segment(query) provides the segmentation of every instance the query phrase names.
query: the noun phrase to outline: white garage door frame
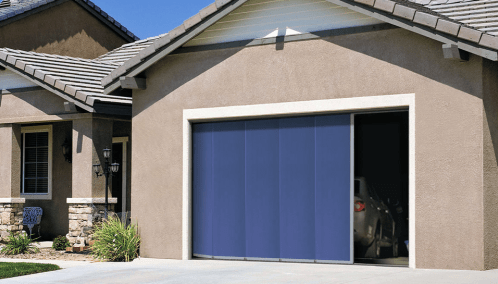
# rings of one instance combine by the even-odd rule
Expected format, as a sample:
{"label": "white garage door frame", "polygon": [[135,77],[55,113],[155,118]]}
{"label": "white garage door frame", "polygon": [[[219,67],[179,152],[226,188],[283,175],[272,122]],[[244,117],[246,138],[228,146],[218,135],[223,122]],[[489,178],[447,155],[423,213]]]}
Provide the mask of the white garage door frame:
{"label": "white garage door frame", "polygon": [[416,248],[415,231],[415,194],[416,190],[415,183],[415,94],[402,94],[351,98],[305,101],[282,103],[236,106],[192,109],[184,109],[183,114],[183,189],[182,236],[182,259],[187,260],[192,259],[192,130],[192,123],[212,121],[234,120],[291,116],[328,114],[349,112],[353,113],[402,109],[408,108],[409,114],[409,241],[409,268],[416,268],[415,261]]}

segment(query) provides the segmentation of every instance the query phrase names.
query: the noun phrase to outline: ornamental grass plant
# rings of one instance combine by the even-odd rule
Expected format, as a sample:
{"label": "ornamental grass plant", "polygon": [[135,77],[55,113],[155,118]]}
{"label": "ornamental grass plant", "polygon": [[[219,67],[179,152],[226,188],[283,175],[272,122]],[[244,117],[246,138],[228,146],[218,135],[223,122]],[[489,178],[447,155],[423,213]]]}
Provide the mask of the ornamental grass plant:
{"label": "ornamental grass plant", "polygon": [[8,237],[8,241],[5,245],[0,252],[4,254],[11,255],[23,254],[30,253],[35,253],[39,252],[39,248],[34,245],[36,242],[28,236],[28,234],[24,232],[20,233],[17,232],[15,233],[10,232],[10,234]]}
{"label": "ornamental grass plant", "polygon": [[128,262],[138,257],[138,252],[140,241],[136,226],[132,224],[128,225],[124,223],[116,216],[110,216],[107,220],[103,220],[100,224],[96,224],[94,231],[93,238],[95,242],[92,247],[92,254],[99,259],[113,261],[123,261]]}

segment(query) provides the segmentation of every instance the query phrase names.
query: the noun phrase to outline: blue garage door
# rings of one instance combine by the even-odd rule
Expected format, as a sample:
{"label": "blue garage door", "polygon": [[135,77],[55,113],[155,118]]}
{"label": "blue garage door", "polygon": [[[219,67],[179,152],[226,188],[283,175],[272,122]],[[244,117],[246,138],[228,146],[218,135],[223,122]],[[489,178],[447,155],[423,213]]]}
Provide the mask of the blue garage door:
{"label": "blue garage door", "polygon": [[291,261],[295,260],[325,262],[341,262],[352,263],[352,247],[350,149],[350,114],[334,115],[193,124],[193,256],[242,259],[261,259]]}

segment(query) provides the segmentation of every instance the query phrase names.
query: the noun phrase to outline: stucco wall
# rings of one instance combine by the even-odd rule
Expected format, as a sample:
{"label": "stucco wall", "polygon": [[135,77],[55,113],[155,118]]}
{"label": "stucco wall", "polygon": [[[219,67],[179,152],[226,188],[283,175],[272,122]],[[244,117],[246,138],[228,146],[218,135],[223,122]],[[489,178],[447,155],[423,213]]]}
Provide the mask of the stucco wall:
{"label": "stucco wall", "polygon": [[20,167],[21,163],[20,159],[21,147],[21,130],[20,125],[14,124],[0,124],[0,198],[20,198]]}
{"label": "stucco wall", "polygon": [[64,113],[64,100],[58,96],[42,89],[41,90],[6,93],[2,94],[0,91],[0,124],[2,119],[19,118],[60,114]]}
{"label": "stucco wall", "polygon": [[7,47],[11,48],[37,52],[93,59],[128,42],[118,35],[110,28],[73,1],[68,1],[62,4],[29,16],[4,26],[0,26],[0,47]]}
{"label": "stucco wall", "polygon": [[[43,214],[40,233],[44,240],[52,240],[58,235],[67,235],[69,223],[68,216],[68,206],[66,199],[72,197],[72,164],[66,162],[62,152],[61,146],[66,138],[70,140],[71,136],[72,122],[63,122],[53,123],[52,170],[52,200],[34,200],[26,199],[25,207],[34,206],[43,208]],[[37,225],[33,233],[37,233]],[[25,225],[24,229],[27,231],[28,229]]]}
{"label": "stucco wall", "polygon": [[498,267],[498,78],[498,64],[484,59],[483,82],[484,93],[483,102],[484,108],[483,112],[484,116],[483,126],[484,134],[483,138],[484,176],[484,183],[483,210],[485,218],[484,221],[484,247],[485,269],[492,269]]}
{"label": "stucco wall", "polygon": [[182,242],[182,109],[256,104],[396,94],[415,93],[416,140],[416,268],[484,269],[483,212],[483,147],[482,58],[472,55],[467,63],[444,60],[440,43],[401,29],[389,30],[306,41],[285,43],[282,51],[271,45],[200,52],[168,56],[147,71],[147,90],[133,92],[133,130],[132,217],[138,222],[142,238],[141,253],[143,257],[181,258]]}

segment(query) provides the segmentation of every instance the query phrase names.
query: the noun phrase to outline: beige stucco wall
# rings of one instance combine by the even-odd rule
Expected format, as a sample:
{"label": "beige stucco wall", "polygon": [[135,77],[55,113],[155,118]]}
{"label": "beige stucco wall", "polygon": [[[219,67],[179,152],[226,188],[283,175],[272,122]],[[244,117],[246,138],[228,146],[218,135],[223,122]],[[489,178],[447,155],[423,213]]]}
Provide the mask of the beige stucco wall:
{"label": "beige stucco wall", "polygon": [[73,152],[73,198],[82,198],[105,197],[105,178],[96,176],[92,169],[92,165],[97,163],[103,166],[105,161],[102,150],[112,146],[112,133],[113,124],[112,120],[102,119],[96,119],[91,118],[87,119],[81,119],[73,121],[73,132],[72,136]]}
{"label": "beige stucco wall", "polygon": [[0,124],[0,198],[20,198],[20,167],[21,163],[20,159],[21,143],[21,130],[20,125],[12,124]]}
{"label": "beige stucco wall", "polygon": [[128,42],[110,28],[73,1],[68,1],[64,3],[0,27],[0,47],[6,47],[23,50],[93,59]]}
{"label": "beige stucco wall", "polygon": [[483,135],[484,179],[484,184],[483,209],[485,218],[484,221],[484,247],[485,269],[492,269],[498,267],[498,189],[498,112],[498,63],[485,60],[484,63],[483,85],[484,91],[483,102],[484,108],[483,113],[484,117],[483,124]]}
{"label": "beige stucco wall", "polygon": [[2,94],[0,91],[0,123],[4,120],[10,119],[32,117],[39,117],[47,115],[65,114],[64,105],[65,100],[56,95],[51,93],[48,91],[42,89],[40,90],[6,93]]}
{"label": "beige stucco wall", "polygon": [[[182,109],[285,102],[396,94],[415,93],[416,231],[416,268],[481,269],[498,267],[490,255],[485,258],[483,190],[493,190],[494,185],[483,186],[483,114],[482,58],[471,54],[469,62],[461,63],[444,59],[440,43],[401,29],[390,30],[289,43],[285,43],[282,51],[271,45],[170,55],[147,70],[147,90],[133,92],[133,137],[132,216],[138,223],[142,238],[141,253],[143,257],[182,258]],[[496,223],[487,223],[487,233],[496,229]],[[490,247],[494,241],[489,234],[486,239],[486,247]],[[496,161],[490,159],[489,164],[496,167]]]}

